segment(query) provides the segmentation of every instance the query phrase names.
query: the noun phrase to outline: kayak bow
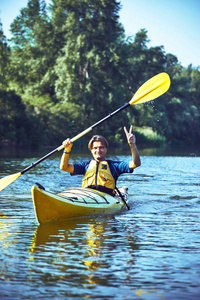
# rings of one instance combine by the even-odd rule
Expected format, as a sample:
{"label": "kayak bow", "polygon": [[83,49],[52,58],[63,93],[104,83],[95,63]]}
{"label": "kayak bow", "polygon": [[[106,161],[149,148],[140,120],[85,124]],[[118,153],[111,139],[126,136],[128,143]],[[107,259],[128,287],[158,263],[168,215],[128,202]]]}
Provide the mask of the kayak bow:
{"label": "kayak bow", "polygon": [[[36,215],[37,219],[40,224],[51,221],[56,220],[93,215],[104,214],[115,214],[125,209],[126,205],[118,195],[114,197],[105,193],[90,189],[86,188],[70,188],[57,194],[52,193],[45,190],[34,185],[32,188],[32,196]],[[125,187],[122,192],[124,197],[127,198],[127,190]]]}

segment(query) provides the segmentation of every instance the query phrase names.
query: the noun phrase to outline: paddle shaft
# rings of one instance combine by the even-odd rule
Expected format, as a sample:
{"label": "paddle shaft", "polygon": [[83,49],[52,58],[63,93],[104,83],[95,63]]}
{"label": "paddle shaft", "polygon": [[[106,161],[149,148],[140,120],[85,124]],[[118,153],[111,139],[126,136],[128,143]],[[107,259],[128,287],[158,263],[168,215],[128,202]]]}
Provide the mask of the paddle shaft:
{"label": "paddle shaft", "polygon": [[120,197],[125,204],[128,210],[130,210],[130,208],[126,201],[124,197],[120,191],[116,186],[115,188],[117,191]]}
{"label": "paddle shaft", "polygon": [[92,129],[103,123],[103,122],[112,117],[119,112],[123,110],[129,106],[130,106],[130,103],[128,103],[124,105],[115,111],[104,118],[96,123],[92,126],[91,125]]}
{"label": "paddle shaft", "polygon": [[[90,127],[80,133],[70,140],[73,142],[87,133],[107,120],[126,108],[132,104],[128,103],[118,109],[108,115],[104,118],[99,121]],[[40,163],[54,154],[64,148],[64,147],[62,144],[61,146],[55,149],[40,159],[23,170],[22,169],[21,174],[23,174],[31,169]]]}
{"label": "paddle shaft", "polygon": [[41,162],[48,158],[49,157],[54,154],[59,150],[57,149],[55,149],[48,154],[43,157],[34,163],[33,163],[29,166],[23,170],[21,171],[21,175],[28,171],[37,165]]}

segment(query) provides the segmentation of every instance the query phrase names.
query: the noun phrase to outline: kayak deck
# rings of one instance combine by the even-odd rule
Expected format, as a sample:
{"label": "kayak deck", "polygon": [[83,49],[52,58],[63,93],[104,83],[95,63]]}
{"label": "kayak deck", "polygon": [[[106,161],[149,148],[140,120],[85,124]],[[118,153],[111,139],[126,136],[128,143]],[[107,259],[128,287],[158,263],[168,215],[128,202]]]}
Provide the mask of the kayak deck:
{"label": "kayak deck", "polygon": [[[116,197],[98,191],[86,188],[70,188],[57,194],[51,193],[40,188],[34,185],[32,188],[32,195],[34,206],[35,211],[37,219],[40,224],[54,220],[71,218],[85,216],[100,214],[113,214],[117,213],[121,211],[125,208],[125,204],[120,197],[114,196]],[[124,194],[125,200],[127,197],[127,191],[128,190],[124,189]]]}

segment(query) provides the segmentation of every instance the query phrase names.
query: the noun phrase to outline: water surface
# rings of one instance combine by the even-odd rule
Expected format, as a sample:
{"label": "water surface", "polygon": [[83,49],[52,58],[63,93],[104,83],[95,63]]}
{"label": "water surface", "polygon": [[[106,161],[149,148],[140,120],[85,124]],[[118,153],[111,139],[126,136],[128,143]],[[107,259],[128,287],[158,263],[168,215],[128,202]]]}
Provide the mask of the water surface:
{"label": "water surface", "polygon": [[[114,216],[105,216],[71,219],[42,225],[38,225],[35,215],[30,190],[35,181],[41,183],[48,190],[57,192],[68,187],[81,185],[81,176],[74,177],[59,170],[60,156],[53,156],[19,178],[12,184],[0,193],[0,296],[4,299],[129,299],[200,299],[200,241],[199,236],[200,220],[199,174],[200,156],[149,156],[141,155],[142,166],[136,169],[134,173],[122,175],[118,182],[118,187],[125,185],[129,188],[129,200],[130,210]],[[10,158],[5,156],[0,159],[0,178],[20,171],[40,158],[33,155],[29,157],[14,157]],[[130,161],[130,155],[119,155],[117,159]],[[75,154],[72,161],[78,161],[81,157]],[[83,154],[80,159],[88,159]]]}

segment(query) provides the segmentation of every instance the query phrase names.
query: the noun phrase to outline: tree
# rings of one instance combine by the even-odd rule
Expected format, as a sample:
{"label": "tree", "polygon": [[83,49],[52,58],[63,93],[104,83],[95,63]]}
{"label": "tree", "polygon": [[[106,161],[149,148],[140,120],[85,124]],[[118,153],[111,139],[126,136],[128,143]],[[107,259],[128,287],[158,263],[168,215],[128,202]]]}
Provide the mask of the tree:
{"label": "tree", "polygon": [[27,115],[25,106],[22,102],[20,97],[13,91],[6,91],[0,90],[0,116],[1,114],[0,123],[0,146],[6,144],[13,146],[25,146],[29,147],[29,146],[37,144],[37,133],[35,130],[36,127],[39,129],[39,126],[36,125],[36,120],[33,121],[33,117]]}
{"label": "tree", "polygon": [[[166,54],[163,46],[148,47],[149,38],[146,29],[142,29],[132,37],[125,37],[124,30],[119,21],[120,3],[116,0],[64,0],[53,0],[48,15],[45,0],[29,0],[27,6],[21,10],[19,15],[12,24],[11,29],[13,35],[9,49],[2,30],[0,37],[1,78],[4,88],[21,96],[21,102],[24,106],[24,113],[37,133],[37,138],[33,138],[35,143],[42,140],[44,144],[57,143],[67,136],[72,136],[93,124],[129,101],[140,86],[151,77],[161,72],[167,72],[170,76],[172,83],[169,91],[158,100],[134,106],[122,112],[116,117],[103,123],[103,132],[108,137],[112,144],[124,141],[123,125],[132,124],[136,127],[147,128],[146,132],[155,132],[155,136],[159,134],[168,141],[189,142],[197,141],[199,137],[198,128],[200,124],[200,115],[198,108],[200,89],[200,82],[199,69],[194,69],[192,65],[184,69],[179,63],[177,57],[170,53]],[[13,110],[8,110],[7,118],[10,112],[12,121]],[[14,126],[10,126],[11,131],[15,131]],[[13,109],[19,112],[14,104]],[[17,124],[13,120],[10,124]],[[30,130],[25,128],[25,132]]]}
{"label": "tree", "polygon": [[121,77],[119,73],[118,66],[120,58],[117,51],[122,40],[123,36],[123,31],[118,22],[118,12],[120,8],[119,3],[114,0],[100,0],[94,1],[90,0],[80,1],[71,1],[69,0],[64,2],[60,1],[59,4],[62,5],[62,11],[66,12],[65,16],[66,20],[64,25],[66,29],[66,42],[63,51],[57,60],[57,64],[55,70],[58,77],[55,84],[57,98],[66,103],[74,103],[80,107],[80,110],[84,111],[84,119],[78,121],[81,127],[92,123],[109,111],[120,102],[119,93],[115,92],[117,88],[121,86],[120,81]]}
{"label": "tree", "polygon": [[42,0],[29,0],[26,8],[21,9],[20,14],[13,22],[11,25],[11,31],[13,35],[11,39],[12,45],[12,55],[11,62],[12,75],[11,77],[12,85],[21,95],[28,94],[27,99],[29,96],[40,95],[47,93],[54,95],[54,86],[53,82],[55,81],[54,74],[52,71],[55,60],[55,52],[53,38],[54,37],[53,28],[46,11],[46,3]]}
{"label": "tree", "polygon": [[1,21],[0,19],[0,89],[5,89],[7,86],[7,76],[8,72],[7,69],[9,60],[9,56],[10,48],[8,47],[7,40],[4,34]]}

